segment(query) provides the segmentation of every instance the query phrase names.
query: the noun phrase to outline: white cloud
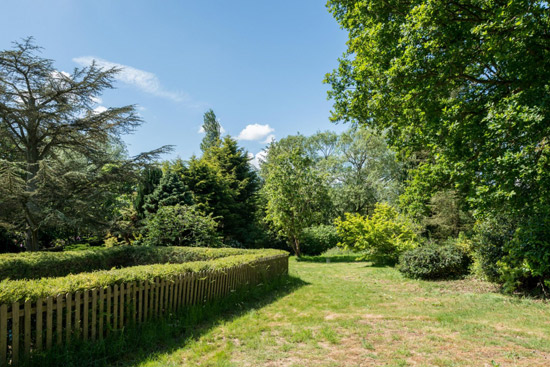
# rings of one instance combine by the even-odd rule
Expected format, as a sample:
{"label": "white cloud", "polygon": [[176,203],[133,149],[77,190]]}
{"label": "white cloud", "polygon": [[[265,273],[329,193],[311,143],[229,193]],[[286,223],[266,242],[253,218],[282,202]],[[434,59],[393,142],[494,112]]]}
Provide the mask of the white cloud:
{"label": "white cloud", "polygon": [[65,78],[70,78],[70,74],[64,71],[54,71],[50,73],[51,76],[56,79],[62,80]]}
{"label": "white cloud", "polygon": [[101,106],[96,107],[93,111],[98,114],[103,112],[107,111],[107,108],[103,106],[99,105]]}
{"label": "white cloud", "polygon": [[267,150],[263,150],[254,155],[252,153],[248,153],[249,158],[251,158],[250,163],[251,164],[255,167],[259,169],[261,164],[264,162],[267,156],[268,152]]}
{"label": "white cloud", "polygon": [[269,126],[268,124],[264,125],[256,124],[249,124],[241,131],[237,138],[237,139],[241,140],[245,140],[254,141],[261,140],[265,138],[269,135],[274,132],[274,129]]}
{"label": "white cloud", "polygon": [[157,76],[153,73],[125,65],[112,62],[102,59],[89,56],[73,58],[74,62],[82,66],[90,66],[94,60],[97,66],[103,69],[118,68],[122,70],[114,76],[116,79],[124,83],[138,87],[141,91],[172,100],[177,102],[181,102],[189,98],[186,95],[166,90],[162,86]]}
{"label": "white cloud", "polygon": [[93,103],[100,104],[103,102],[102,98],[98,97],[92,97],[90,98]]}
{"label": "white cloud", "polygon": [[268,144],[272,143],[275,139],[275,135],[273,134],[271,134],[266,137],[266,138],[262,143]]}

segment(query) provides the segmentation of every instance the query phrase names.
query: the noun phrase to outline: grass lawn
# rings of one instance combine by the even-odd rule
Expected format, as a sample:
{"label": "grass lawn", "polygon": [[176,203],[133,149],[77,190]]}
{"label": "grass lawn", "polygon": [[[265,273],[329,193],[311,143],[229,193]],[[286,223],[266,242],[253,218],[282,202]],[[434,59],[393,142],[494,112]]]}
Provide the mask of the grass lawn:
{"label": "grass lawn", "polygon": [[128,366],[360,366],[550,366],[550,304],[535,300],[515,298],[499,294],[491,284],[472,280],[441,282],[428,282],[404,279],[394,268],[375,268],[362,263],[320,263],[298,262],[291,258],[289,287],[292,291],[279,290],[267,296],[268,300],[233,316],[226,315],[197,329],[195,334],[175,341],[173,345],[161,345],[155,354],[123,362]]}

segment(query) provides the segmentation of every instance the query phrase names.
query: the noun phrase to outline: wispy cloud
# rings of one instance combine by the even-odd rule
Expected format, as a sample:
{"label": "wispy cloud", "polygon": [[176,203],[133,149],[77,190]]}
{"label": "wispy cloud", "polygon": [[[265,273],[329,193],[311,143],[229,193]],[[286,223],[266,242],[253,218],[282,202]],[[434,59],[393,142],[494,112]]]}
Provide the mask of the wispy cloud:
{"label": "wispy cloud", "polygon": [[167,90],[162,86],[160,81],[157,76],[153,73],[135,68],[130,66],[112,62],[99,58],[88,56],[81,57],[73,58],[74,62],[82,66],[90,66],[94,60],[97,66],[104,69],[108,69],[114,67],[122,70],[114,77],[118,80],[122,82],[136,87],[144,92],[160,97],[169,99],[178,102],[190,102],[189,96],[183,93],[175,92]]}
{"label": "wispy cloud", "polygon": [[256,124],[249,124],[241,131],[237,138],[238,140],[259,141],[265,139],[265,142],[270,142],[274,135],[270,133],[276,131],[267,124],[266,125]]}

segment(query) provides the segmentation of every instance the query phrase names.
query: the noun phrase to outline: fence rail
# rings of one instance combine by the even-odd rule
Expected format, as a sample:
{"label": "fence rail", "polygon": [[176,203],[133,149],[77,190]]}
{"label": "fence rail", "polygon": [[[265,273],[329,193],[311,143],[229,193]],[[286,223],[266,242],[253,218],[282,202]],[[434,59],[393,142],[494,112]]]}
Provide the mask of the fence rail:
{"label": "fence rail", "polygon": [[158,278],[151,282],[132,282],[106,287],[75,292],[39,299],[35,302],[27,301],[0,305],[0,366],[17,365],[21,359],[27,358],[32,352],[51,348],[54,344],[61,345],[70,343],[72,339],[91,340],[100,340],[110,333],[129,324],[145,322],[179,310],[187,306],[200,304],[223,297],[229,293],[245,286],[254,285],[288,273],[288,258],[284,256],[275,256],[217,271],[203,271],[196,273],[187,273],[168,280]]}

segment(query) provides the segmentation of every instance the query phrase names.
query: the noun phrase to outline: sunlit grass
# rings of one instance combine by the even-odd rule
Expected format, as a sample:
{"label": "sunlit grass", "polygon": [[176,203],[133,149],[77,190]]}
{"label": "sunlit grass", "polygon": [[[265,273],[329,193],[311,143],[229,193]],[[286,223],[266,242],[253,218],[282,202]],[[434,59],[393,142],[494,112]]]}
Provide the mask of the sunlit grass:
{"label": "sunlit grass", "polygon": [[497,293],[494,286],[474,280],[463,280],[456,282],[428,282],[406,279],[394,268],[374,268],[362,263],[312,263],[291,261],[291,275],[304,280],[307,284],[258,309],[251,309],[241,316],[221,322],[194,339],[182,343],[180,348],[129,363],[138,366],[353,366],[377,365],[398,366],[420,365],[425,366],[550,366],[550,305],[541,301],[515,298]]}

